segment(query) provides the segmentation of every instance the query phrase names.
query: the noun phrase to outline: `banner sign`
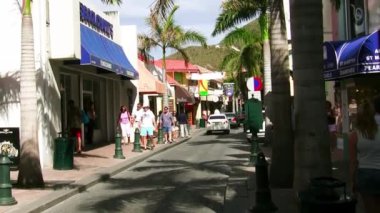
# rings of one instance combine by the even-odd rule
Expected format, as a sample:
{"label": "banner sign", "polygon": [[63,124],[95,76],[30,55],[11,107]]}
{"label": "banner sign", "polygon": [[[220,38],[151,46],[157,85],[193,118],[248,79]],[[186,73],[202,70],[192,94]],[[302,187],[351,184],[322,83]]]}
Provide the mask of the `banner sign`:
{"label": "banner sign", "polygon": [[202,96],[207,96],[208,94],[208,80],[200,80],[198,81],[199,91],[199,95]]}
{"label": "banner sign", "polygon": [[225,83],[223,84],[224,92],[225,95],[230,97],[233,96],[234,92],[234,83]]}

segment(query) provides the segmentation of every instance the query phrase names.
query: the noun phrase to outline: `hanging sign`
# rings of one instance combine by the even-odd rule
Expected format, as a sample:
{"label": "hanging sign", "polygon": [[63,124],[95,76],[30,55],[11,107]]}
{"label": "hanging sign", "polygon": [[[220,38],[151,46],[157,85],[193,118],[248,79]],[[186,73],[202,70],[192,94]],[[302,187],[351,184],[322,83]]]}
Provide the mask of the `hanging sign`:
{"label": "hanging sign", "polygon": [[260,77],[251,77],[247,79],[247,88],[251,91],[258,91],[262,90],[263,86],[262,81]]}
{"label": "hanging sign", "polygon": [[233,96],[234,92],[234,83],[225,83],[223,84],[224,90],[224,94],[229,97]]}
{"label": "hanging sign", "polygon": [[199,91],[199,95],[202,96],[207,96],[208,94],[208,80],[200,80],[198,81]]}

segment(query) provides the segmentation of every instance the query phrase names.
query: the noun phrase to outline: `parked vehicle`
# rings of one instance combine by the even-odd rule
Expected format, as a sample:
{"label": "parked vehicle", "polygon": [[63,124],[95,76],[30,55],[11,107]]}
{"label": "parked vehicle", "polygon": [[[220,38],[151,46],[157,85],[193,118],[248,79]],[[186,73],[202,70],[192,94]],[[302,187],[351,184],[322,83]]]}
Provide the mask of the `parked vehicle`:
{"label": "parked vehicle", "polygon": [[225,114],[230,124],[231,129],[232,128],[236,128],[240,126],[240,122],[236,113],[230,112],[225,112]]}
{"label": "parked vehicle", "polygon": [[231,133],[230,132],[230,124],[225,114],[214,114],[210,115],[207,121],[206,127],[207,129],[207,134],[209,134],[215,131],[222,131],[227,134]]}
{"label": "parked vehicle", "polygon": [[244,111],[240,111],[236,113],[238,121],[240,122],[238,123],[244,123],[245,117],[245,112]]}

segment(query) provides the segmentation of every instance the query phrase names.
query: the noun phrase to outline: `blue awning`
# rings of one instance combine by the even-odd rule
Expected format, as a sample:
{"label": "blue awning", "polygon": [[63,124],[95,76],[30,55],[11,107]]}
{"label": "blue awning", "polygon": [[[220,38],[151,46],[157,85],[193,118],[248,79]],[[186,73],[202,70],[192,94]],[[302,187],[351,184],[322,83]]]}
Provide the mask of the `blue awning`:
{"label": "blue awning", "polygon": [[[324,69],[324,75],[326,80],[332,80],[352,76],[361,74],[372,73],[380,73],[380,30],[378,30],[369,35],[361,37],[345,42],[338,53],[337,61],[337,65],[336,69]],[[333,60],[330,55],[327,55],[328,60]]]}
{"label": "blue awning", "polygon": [[131,64],[125,54],[121,46],[103,36],[99,34],[93,30],[81,24],[80,26],[81,42],[81,54],[80,65],[93,65],[113,72],[119,75],[125,76],[134,79],[138,78],[138,73]]}
{"label": "blue awning", "polygon": [[323,66],[324,71],[324,75],[325,79],[328,79],[336,77],[337,73],[338,65],[338,59],[340,52],[346,43],[343,41],[329,41],[323,43],[323,62],[324,68]]}

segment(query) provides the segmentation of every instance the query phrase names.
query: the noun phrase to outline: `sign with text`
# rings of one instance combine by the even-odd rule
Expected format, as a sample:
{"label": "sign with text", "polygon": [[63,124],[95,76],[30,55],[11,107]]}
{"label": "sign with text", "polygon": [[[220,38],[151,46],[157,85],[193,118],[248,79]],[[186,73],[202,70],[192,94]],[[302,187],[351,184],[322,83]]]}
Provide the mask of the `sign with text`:
{"label": "sign with text", "polygon": [[18,169],[18,167],[20,159],[20,143],[19,128],[11,127],[0,127],[0,142],[8,141],[19,151],[19,155],[16,157],[12,157],[8,158],[12,161],[11,169]]}

